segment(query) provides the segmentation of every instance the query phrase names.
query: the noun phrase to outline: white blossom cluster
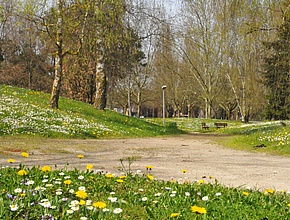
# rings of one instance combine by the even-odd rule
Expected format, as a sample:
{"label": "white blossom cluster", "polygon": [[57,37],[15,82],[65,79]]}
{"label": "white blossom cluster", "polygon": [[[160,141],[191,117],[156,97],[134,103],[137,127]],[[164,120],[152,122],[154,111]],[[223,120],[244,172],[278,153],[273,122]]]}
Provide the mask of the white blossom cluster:
{"label": "white blossom cluster", "polygon": [[100,123],[96,123],[94,120],[90,120],[79,117],[78,114],[79,113],[56,110],[48,108],[43,108],[32,104],[26,103],[20,99],[15,97],[4,95],[0,95],[0,123],[1,121],[0,132],[3,134],[32,134],[39,133],[43,135],[48,135],[51,133],[60,133],[70,135],[81,133],[88,133],[96,136],[101,135],[107,132],[112,132],[112,130],[106,125]]}

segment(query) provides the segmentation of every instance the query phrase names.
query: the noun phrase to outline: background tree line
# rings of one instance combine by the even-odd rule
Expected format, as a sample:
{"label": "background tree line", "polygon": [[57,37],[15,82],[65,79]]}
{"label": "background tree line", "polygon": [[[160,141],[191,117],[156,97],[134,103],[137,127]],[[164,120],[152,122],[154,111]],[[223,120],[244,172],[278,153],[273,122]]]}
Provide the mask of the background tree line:
{"label": "background tree line", "polygon": [[50,107],[59,108],[58,99],[60,95],[92,104],[98,109],[118,109],[129,115],[152,117],[161,116],[162,94],[162,85],[166,85],[166,104],[167,116],[178,117],[182,116],[233,119],[240,119],[244,121],[266,119],[290,119],[289,40],[290,5],[289,1],[241,0],[188,0],[172,1],[175,5],[170,8],[169,1],[123,0],[36,0],[32,1],[20,0],[0,0],[0,83],[33,89],[51,93]]}

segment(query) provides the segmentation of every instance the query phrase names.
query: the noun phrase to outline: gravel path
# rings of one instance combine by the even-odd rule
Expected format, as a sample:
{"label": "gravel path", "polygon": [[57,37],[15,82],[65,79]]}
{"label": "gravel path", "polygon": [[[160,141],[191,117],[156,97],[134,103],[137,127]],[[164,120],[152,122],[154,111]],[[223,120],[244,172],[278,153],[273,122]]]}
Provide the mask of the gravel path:
{"label": "gravel path", "polygon": [[[8,165],[7,158],[14,158],[18,162],[22,162],[26,165],[47,165],[61,167],[66,165],[70,168],[76,167],[82,169],[89,163],[94,165],[94,169],[101,169],[101,170],[118,174],[122,168],[120,161],[121,158],[133,157],[136,159],[131,166],[132,171],[140,170],[147,173],[145,166],[150,165],[154,166],[151,174],[158,179],[170,180],[172,178],[177,180],[181,178],[191,181],[203,179],[206,181],[214,181],[208,177],[213,176],[220,183],[226,186],[235,187],[250,187],[254,189],[262,190],[267,188],[290,191],[290,158],[263,154],[258,152],[254,153],[228,149],[213,143],[213,140],[221,137],[193,134],[174,137],[126,139],[102,140],[58,140],[54,139],[36,140],[32,140],[18,139],[14,140],[0,139],[0,145],[2,153],[0,161],[1,165]],[[20,153],[23,149],[27,149],[27,145],[30,146],[28,152],[30,154],[29,158],[20,158]],[[77,159],[77,154],[82,154],[86,157],[82,159]],[[128,162],[124,160],[125,168],[128,168]],[[185,174],[180,171],[184,169],[188,171]]]}

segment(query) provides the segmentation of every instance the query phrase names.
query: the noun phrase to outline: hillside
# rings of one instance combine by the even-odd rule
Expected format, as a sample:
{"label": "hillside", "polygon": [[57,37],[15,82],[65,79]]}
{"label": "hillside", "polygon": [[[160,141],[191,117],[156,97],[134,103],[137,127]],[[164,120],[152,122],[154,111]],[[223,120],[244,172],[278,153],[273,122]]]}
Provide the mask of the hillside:
{"label": "hillside", "polygon": [[0,85],[0,135],[32,135],[48,137],[77,138],[110,138],[133,137],[143,137],[163,135],[178,134],[183,133],[174,126],[162,126],[145,121],[146,120],[126,116],[110,110],[101,111],[94,109],[92,105],[64,98],[60,98],[58,111],[48,107],[50,95],[41,92],[23,89],[4,85]]}

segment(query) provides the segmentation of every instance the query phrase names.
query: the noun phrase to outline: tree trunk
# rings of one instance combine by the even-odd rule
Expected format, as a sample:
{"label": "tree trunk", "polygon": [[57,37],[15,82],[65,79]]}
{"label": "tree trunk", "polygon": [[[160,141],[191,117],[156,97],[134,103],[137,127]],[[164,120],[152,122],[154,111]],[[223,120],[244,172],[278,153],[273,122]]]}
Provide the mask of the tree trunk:
{"label": "tree trunk", "polygon": [[107,83],[107,79],[106,75],[104,71],[104,64],[100,62],[100,63],[97,64],[96,73],[96,90],[94,106],[96,109],[103,110],[106,108],[106,101]]}
{"label": "tree trunk", "polygon": [[[242,106],[240,102],[241,102],[236,90],[234,86],[230,75],[229,74],[228,72],[226,75],[226,76],[229,81],[231,88],[234,94],[235,98],[237,102],[237,106],[241,115],[241,119],[243,123],[245,118],[244,112]],[[242,101],[243,103],[245,99],[243,98],[245,97],[242,97]],[[244,96],[244,93],[243,94]]]}
{"label": "tree trunk", "polygon": [[211,109],[210,100],[207,98],[205,98],[205,118],[210,118],[211,116]]}
{"label": "tree trunk", "polygon": [[141,92],[138,92],[137,97],[137,117],[140,118],[141,110]]}
{"label": "tree trunk", "polygon": [[62,41],[62,15],[61,17],[62,9],[62,2],[59,0],[57,2],[58,17],[57,24],[56,42],[57,48],[57,49],[55,61],[55,74],[52,89],[50,101],[50,107],[53,108],[58,109],[58,103],[60,94],[60,90],[62,79],[63,71],[62,66],[63,60]]}
{"label": "tree trunk", "polygon": [[131,97],[130,93],[131,95],[130,86],[130,81],[129,84],[127,96],[127,107],[126,112],[127,116],[132,116],[131,107]]}
{"label": "tree trunk", "polygon": [[[53,108],[58,109],[58,103],[60,94],[60,90],[61,86],[63,72],[62,69],[62,58],[57,52],[57,55],[55,61],[55,74],[52,89],[50,101],[50,107]],[[61,52],[61,48],[59,48],[58,51]]]}
{"label": "tree trunk", "polygon": [[242,115],[242,122],[246,123],[247,121],[248,123],[248,120],[246,116],[246,102],[245,87],[245,82],[243,78],[242,79],[242,109],[241,107]]}
{"label": "tree trunk", "polygon": [[95,97],[94,106],[96,109],[103,110],[106,108],[107,82],[107,77],[105,71],[105,70],[104,49],[102,40],[99,39],[97,42],[97,49],[98,47],[97,56],[96,75],[96,92]]}
{"label": "tree trunk", "polygon": [[187,114],[188,116],[186,117],[191,118],[191,104],[188,104],[188,105],[187,109],[188,107]]}

